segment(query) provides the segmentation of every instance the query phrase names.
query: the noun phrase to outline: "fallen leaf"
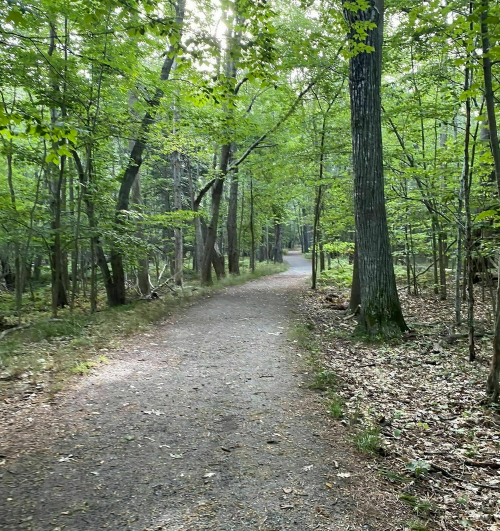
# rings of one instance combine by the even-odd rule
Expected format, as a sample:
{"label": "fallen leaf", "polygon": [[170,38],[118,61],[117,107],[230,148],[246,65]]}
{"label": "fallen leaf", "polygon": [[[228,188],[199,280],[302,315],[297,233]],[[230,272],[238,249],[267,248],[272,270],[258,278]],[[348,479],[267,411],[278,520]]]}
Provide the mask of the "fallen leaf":
{"label": "fallen leaf", "polygon": [[283,488],[283,492],[286,494],[288,494],[292,493],[293,489],[291,488]]}

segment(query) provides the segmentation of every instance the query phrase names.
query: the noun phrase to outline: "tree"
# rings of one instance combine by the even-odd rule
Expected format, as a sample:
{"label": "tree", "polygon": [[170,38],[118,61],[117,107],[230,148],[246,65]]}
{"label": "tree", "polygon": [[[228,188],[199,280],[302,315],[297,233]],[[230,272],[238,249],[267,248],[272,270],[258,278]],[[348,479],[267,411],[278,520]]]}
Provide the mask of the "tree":
{"label": "tree", "polygon": [[385,205],[382,154],[381,101],[380,97],[384,6],[382,0],[369,0],[365,9],[347,0],[343,0],[345,18],[349,25],[350,51],[350,75],[349,80],[351,103],[351,128],[352,132],[355,216],[361,301],[360,324],[362,330],[370,335],[393,336],[407,330],[399,301],[392,261]]}

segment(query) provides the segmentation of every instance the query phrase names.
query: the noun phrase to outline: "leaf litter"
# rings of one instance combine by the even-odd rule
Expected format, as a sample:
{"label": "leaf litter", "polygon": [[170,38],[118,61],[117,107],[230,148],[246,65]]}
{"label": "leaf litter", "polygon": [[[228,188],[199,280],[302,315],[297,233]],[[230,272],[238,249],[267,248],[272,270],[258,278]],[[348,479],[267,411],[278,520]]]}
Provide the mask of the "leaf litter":
{"label": "leaf litter", "polygon": [[[408,325],[413,330],[401,341],[391,343],[367,343],[353,337],[356,319],[346,319],[346,312],[333,309],[327,302],[333,288],[325,288],[316,292],[308,292],[302,299],[302,311],[308,323],[313,323],[310,333],[316,348],[320,350],[323,370],[335,373],[336,387],[333,391],[343,404],[343,417],[336,421],[358,433],[374,429],[381,443],[376,450],[380,472],[392,485],[401,501],[412,506],[416,514],[436,523],[443,529],[468,529],[494,531],[500,530],[500,418],[497,410],[485,401],[485,386],[492,349],[491,340],[486,333],[476,344],[477,360],[473,363],[468,362],[468,340],[462,340],[464,330],[453,326],[453,301],[439,301],[431,295],[416,297],[400,294]],[[476,314],[476,330],[489,330],[491,301],[477,303]],[[344,292],[337,297],[347,301],[349,294]]]}

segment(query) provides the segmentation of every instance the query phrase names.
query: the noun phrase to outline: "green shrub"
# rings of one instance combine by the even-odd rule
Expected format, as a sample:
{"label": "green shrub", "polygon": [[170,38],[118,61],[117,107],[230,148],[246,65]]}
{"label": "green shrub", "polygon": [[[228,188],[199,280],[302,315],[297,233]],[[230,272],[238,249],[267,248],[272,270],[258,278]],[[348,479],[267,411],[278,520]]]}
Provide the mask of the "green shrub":
{"label": "green shrub", "polygon": [[343,288],[347,288],[352,285],[353,265],[349,263],[347,259],[337,259],[332,262],[331,268],[322,272],[319,278],[320,283],[323,285],[334,285]]}
{"label": "green shrub", "polygon": [[411,507],[412,507],[416,514],[423,516],[428,516],[432,512],[436,510],[432,503],[427,500],[421,499],[415,496],[413,496],[407,493],[404,493],[400,495],[399,499]]}

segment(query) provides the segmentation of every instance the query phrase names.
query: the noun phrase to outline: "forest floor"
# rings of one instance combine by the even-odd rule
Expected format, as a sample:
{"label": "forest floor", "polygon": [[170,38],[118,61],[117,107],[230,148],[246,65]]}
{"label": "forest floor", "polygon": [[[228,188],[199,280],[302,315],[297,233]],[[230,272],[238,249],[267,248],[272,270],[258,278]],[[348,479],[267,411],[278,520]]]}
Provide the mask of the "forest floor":
{"label": "forest floor", "polygon": [[410,332],[400,340],[389,342],[366,342],[355,335],[356,320],[346,311],[350,290],[326,285],[315,292],[304,292],[297,309],[306,320],[300,336],[300,344],[311,352],[322,372],[318,384],[326,405],[344,428],[351,431],[356,444],[372,452],[380,472],[395,487],[397,496],[412,509],[422,523],[413,525],[414,529],[437,528],[450,531],[473,530],[500,531],[500,409],[488,403],[485,395],[486,381],[492,354],[491,315],[491,300],[480,284],[476,285],[476,360],[470,363],[466,326],[454,326],[454,297],[442,302],[430,289],[422,291],[419,296],[409,295],[404,288],[400,289],[400,297]]}
{"label": "forest floor", "polygon": [[294,252],[287,256],[289,271],[222,291],[172,316],[151,331],[135,336],[111,359],[49,401],[28,399],[2,419],[0,434],[2,440],[0,478],[0,528],[4,531],[163,530],[174,531],[209,530],[231,531],[382,530],[418,529],[408,522],[415,514],[399,499],[393,486],[377,474],[377,462],[356,450],[343,425],[326,414],[322,396],[309,388],[314,369],[306,360],[309,354],[291,334],[305,318],[296,309],[310,271],[310,263]]}

